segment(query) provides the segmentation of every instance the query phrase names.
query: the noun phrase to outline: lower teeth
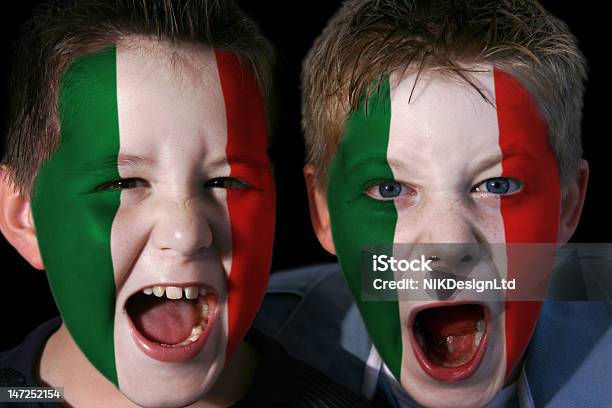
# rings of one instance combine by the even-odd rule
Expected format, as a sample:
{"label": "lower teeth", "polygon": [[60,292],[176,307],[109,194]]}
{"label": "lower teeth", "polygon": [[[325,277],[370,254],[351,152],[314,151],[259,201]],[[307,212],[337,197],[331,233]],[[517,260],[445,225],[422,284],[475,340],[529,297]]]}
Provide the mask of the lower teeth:
{"label": "lower teeth", "polygon": [[483,332],[477,331],[475,335],[475,345],[477,346],[479,345],[483,335]]}
{"label": "lower teeth", "polygon": [[484,319],[479,319],[476,325],[476,330],[479,332],[483,332],[485,328],[485,324]]}
{"label": "lower teeth", "polygon": [[484,319],[479,319],[476,325],[475,341],[475,345],[478,346],[479,345],[485,330],[485,323]]}
{"label": "lower teeth", "polygon": [[[484,319],[477,320],[476,327],[474,333],[474,346],[478,347],[483,337],[486,326]],[[427,348],[424,336],[423,331],[418,321],[415,321],[413,329],[413,332],[416,340],[421,347],[422,350],[426,351]],[[454,350],[454,336],[446,336],[448,337],[438,338],[437,341],[438,346],[445,346],[448,352],[452,353]]]}
{"label": "lower teeth", "polygon": [[183,346],[191,343],[197,340],[200,336],[202,332],[202,327],[201,325],[197,325],[192,328],[191,332],[189,337],[180,343],[179,343],[174,346]]}
{"label": "lower teeth", "polygon": [[165,344],[161,343],[161,346],[168,347],[178,347],[187,345],[192,343],[199,339],[201,335],[203,330],[206,326],[206,322],[202,321],[197,325],[192,328],[190,334],[186,339],[179,343],[173,344]]}

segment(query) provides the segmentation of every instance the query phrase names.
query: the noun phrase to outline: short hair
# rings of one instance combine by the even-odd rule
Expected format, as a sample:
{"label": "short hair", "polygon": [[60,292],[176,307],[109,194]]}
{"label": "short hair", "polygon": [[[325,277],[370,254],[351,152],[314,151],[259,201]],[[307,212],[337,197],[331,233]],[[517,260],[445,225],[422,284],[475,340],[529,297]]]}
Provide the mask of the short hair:
{"label": "short hair", "polygon": [[331,18],[307,55],[302,68],[302,123],[307,151],[307,161],[313,164],[315,184],[320,189],[326,188],[328,167],[341,139],[348,115],[356,110],[363,95],[368,95],[377,81],[392,72],[420,72],[425,69],[448,71],[471,83],[462,64],[483,63],[494,65],[517,79],[533,95],[549,125],[549,142],[557,157],[561,180],[564,185],[577,174],[582,153],[581,126],[584,85],[586,78],[586,62],[566,24],[549,13],[535,0],[346,0],[336,14]]}
{"label": "short hair", "polygon": [[255,23],[231,0],[61,0],[47,2],[37,7],[32,16],[24,26],[15,47],[9,86],[8,119],[2,163],[7,170],[6,174],[22,195],[30,196],[41,165],[50,158],[59,144],[60,134],[57,106],[59,84],[66,69],[75,58],[98,51],[117,43],[129,41],[133,37],[146,37],[173,45],[195,43],[234,53],[255,77],[266,101],[269,122],[270,102],[272,94],[272,70],[274,51],[270,43],[263,37]]}

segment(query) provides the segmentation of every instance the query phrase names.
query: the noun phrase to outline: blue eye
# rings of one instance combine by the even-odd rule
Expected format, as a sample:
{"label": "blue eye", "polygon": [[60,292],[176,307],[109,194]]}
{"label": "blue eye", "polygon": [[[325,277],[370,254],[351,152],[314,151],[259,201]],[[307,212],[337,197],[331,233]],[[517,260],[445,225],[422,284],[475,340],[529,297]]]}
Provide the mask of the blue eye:
{"label": "blue eye", "polygon": [[148,185],[147,181],[139,178],[125,178],[127,179],[122,179],[102,184],[96,188],[96,191],[111,190],[118,190],[131,189],[139,187]]}
{"label": "blue eye", "polygon": [[204,183],[204,188],[212,188],[235,189],[239,189],[251,187],[247,182],[234,178],[228,177],[220,177],[209,180]]}
{"label": "blue eye", "polygon": [[370,187],[365,193],[369,196],[375,199],[380,200],[391,200],[398,197],[404,196],[412,191],[410,188],[405,186],[400,183],[393,181],[383,181],[385,182],[380,182]]}
{"label": "blue eye", "polygon": [[501,177],[484,180],[481,184],[474,187],[473,191],[480,192],[484,192],[499,195],[508,195],[517,192],[522,189],[522,184],[518,180],[511,178]]}
{"label": "blue eye", "polygon": [[396,182],[385,182],[379,184],[378,187],[379,194],[384,198],[393,198],[399,196],[402,190],[402,186]]}

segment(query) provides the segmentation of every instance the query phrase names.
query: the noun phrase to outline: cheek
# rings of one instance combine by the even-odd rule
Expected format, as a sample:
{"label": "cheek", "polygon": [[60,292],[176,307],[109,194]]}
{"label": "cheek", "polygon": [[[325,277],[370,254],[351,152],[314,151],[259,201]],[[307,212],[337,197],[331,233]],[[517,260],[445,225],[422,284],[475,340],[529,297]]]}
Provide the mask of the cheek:
{"label": "cheek", "polygon": [[[393,301],[376,302],[362,300],[361,289],[362,285],[361,272],[362,249],[367,249],[373,244],[391,244],[395,241],[394,236],[398,218],[392,201],[378,202],[360,193],[359,183],[353,184],[341,180],[351,179],[341,171],[342,152],[339,152],[332,167],[328,192],[328,201],[334,246],[343,272],[372,340],[381,356],[396,377],[400,379],[402,349],[400,320],[398,303]],[[391,178],[390,170],[385,169],[387,175]]]}
{"label": "cheek", "polygon": [[[141,257],[150,235],[151,227],[151,222],[145,222],[140,211],[136,208],[125,205],[124,194],[122,197],[122,205],[119,206],[116,216],[113,222],[111,234],[111,249],[115,284],[118,292],[137,262],[142,261],[143,257]],[[149,213],[149,217],[153,215]]]}
{"label": "cheek", "polygon": [[53,295],[61,315],[72,337],[95,367],[110,380],[116,383],[116,374],[113,357],[113,328],[115,305],[115,284],[110,247],[110,230],[119,201],[119,194],[89,195],[72,194],[59,188],[52,180],[63,180],[51,176],[54,163],[47,166],[48,171],[39,178],[36,194],[40,199],[33,207],[40,247]]}
{"label": "cheek", "polygon": [[[526,268],[522,245],[512,245],[516,243],[547,243],[556,241],[559,218],[558,192],[550,191],[547,197],[539,194],[531,198],[520,206],[516,206],[502,199],[502,212],[504,220],[507,246],[508,272],[508,279],[516,279],[519,288],[523,285],[533,285],[534,278],[528,275],[534,273],[534,268]],[[512,368],[517,364],[521,356],[526,348],[536,324],[541,306],[541,301],[507,301],[505,325],[507,348],[507,368],[506,377],[510,376]],[[549,262],[540,261],[539,266],[535,271],[540,274],[542,279],[546,282],[553,267],[553,257]]]}
{"label": "cheek", "polygon": [[227,194],[228,209],[231,223],[232,249],[232,258],[228,284],[228,356],[234,350],[250,326],[263,300],[271,266],[275,218],[275,196],[272,175],[269,173],[259,178],[260,190],[230,190]]}

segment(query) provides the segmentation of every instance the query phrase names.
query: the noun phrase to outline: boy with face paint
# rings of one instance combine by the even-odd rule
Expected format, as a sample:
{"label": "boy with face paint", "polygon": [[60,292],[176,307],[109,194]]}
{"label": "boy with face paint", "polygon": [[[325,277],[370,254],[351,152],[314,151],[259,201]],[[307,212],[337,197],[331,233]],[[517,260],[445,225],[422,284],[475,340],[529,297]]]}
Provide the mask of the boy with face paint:
{"label": "boy with face paint", "polygon": [[[520,262],[510,253],[513,244],[555,245],[569,241],[580,216],[588,174],[588,164],[581,159],[580,123],[585,63],[568,28],[534,1],[502,2],[394,1],[347,0],[315,42],[303,65],[303,124],[308,154],[305,170],[313,228],[324,249],[337,256],[340,264],[311,268],[274,276],[257,325],[283,343],[292,355],[307,361],[354,390],[396,406],[461,407],[501,406],[588,405],[600,406],[607,387],[588,384],[593,375],[609,383],[611,371],[598,362],[612,357],[610,303],[542,305],[542,301],[477,301],[473,298],[401,299],[394,301],[367,301],[362,292],[361,251],[371,245],[402,243],[427,248],[435,269],[462,280],[462,264],[478,262],[481,253],[508,246],[500,270],[505,278],[516,277]],[[549,360],[583,349],[585,371],[575,375],[570,365],[550,364]],[[526,354],[540,311],[541,323]],[[549,269],[533,270],[546,282]],[[586,337],[578,341],[574,332],[579,326]],[[599,346],[584,347],[594,339]]]}
{"label": "boy with face paint", "polygon": [[63,386],[66,402],[73,406],[217,406],[267,404],[327,406],[331,397],[351,406],[366,405],[319,374],[283,356],[283,350],[254,331],[248,331],[263,298],[270,267],[274,227],[275,196],[272,171],[267,152],[266,98],[270,87],[271,48],[252,22],[231,2],[171,2],[69,1],[39,9],[18,53],[11,121],[2,170],[0,228],[9,242],[36,268],[45,269],[62,318],[44,324],[18,347],[0,356],[3,386]]}

